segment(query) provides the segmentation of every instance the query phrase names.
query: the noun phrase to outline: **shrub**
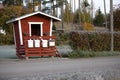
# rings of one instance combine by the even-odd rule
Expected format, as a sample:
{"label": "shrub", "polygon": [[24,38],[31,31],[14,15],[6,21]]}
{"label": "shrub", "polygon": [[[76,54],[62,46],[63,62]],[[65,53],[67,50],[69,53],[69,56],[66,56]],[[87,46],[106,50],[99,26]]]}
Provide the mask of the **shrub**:
{"label": "shrub", "polygon": [[77,50],[76,52],[76,50],[68,54],[68,57],[71,58],[79,58],[83,57],[81,58],[86,57],[96,57],[109,56],[120,56],[120,52],[111,52],[105,51],[99,52],[89,51],[85,51]]}
{"label": "shrub", "polygon": [[84,29],[88,31],[90,31],[94,29],[93,25],[89,23],[86,23],[85,21],[84,25]]}
{"label": "shrub", "polygon": [[[90,51],[109,51],[110,49],[110,45],[111,39],[110,32],[71,32],[70,35],[70,43],[69,43],[71,47],[75,50],[79,49],[80,50],[87,51],[85,50]],[[120,33],[116,32],[115,34],[114,32],[114,50],[116,51],[120,51]]]}
{"label": "shrub", "polygon": [[114,47],[115,51],[120,51],[120,33],[115,33],[114,36]]}
{"label": "shrub", "polygon": [[86,57],[88,56],[83,52],[85,51],[78,50],[74,50],[76,51],[72,51],[72,52],[68,54],[68,57],[73,58]]}
{"label": "shrub", "polygon": [[0,34],[0,45],[7,45],[15,43],[14,42],[13,36],[9,34],[6,35]]}
{"label": "shrub", "polygon": [[56,34],[57,38],[56,39],[56,43],[57,45],[61,45],[64,44],[64,45],[69,43],[69,34],[67,33],[60,33]]}

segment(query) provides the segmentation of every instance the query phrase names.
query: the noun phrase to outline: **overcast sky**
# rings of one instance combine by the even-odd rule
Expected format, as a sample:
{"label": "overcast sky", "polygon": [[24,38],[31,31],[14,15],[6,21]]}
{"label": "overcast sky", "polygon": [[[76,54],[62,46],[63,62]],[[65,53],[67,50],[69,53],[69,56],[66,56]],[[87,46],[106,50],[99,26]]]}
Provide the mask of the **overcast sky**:
{"label": "overcast sky", "polygon": [[[100,7],[103,13],[104,11],[104,5],[103,0],[93,0],[94,4],[95,11],[96,10]],[[108,14],[110,10],[110,0],[106,0],[106,8]],[[119,3],[120,3],[120,0],[113,0],[113,5],[115,5]],[[90,1],[92,0],[87,0]]]}
{"label": "overcast sky", "polygon": [[[94,6],[94,11],[98,10],[100,6],[101,11],[104,12],[104,5],[103,0],[93,0]],[[110,10],[110,0],[106,0],[106,8],[108,14]],[[113,0],[113,3],[114,5],[120,3],[120,0]],[[76,9],[78,6],[78,0],[76,0]],[[91,0],[88,0],[89,3],[91,3]],[[71,0],[67,0],[69,1]],[[75,2],[73,2],[73,3],[74,3]],[[73,0],[72,0],[72,1],[73,1]]]}

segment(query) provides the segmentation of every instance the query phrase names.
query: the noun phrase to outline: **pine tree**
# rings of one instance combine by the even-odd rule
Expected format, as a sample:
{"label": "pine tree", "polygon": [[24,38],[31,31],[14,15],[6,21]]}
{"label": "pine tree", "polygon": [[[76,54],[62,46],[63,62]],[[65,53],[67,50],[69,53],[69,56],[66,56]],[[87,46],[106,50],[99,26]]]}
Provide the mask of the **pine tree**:
{"label": "pine tree", "polygon": [[96,13],[96,15],[94,21],[94,25],[97,26],[103,26],[104,20],[104,16],[101,11],[100,9],[100,7]]}

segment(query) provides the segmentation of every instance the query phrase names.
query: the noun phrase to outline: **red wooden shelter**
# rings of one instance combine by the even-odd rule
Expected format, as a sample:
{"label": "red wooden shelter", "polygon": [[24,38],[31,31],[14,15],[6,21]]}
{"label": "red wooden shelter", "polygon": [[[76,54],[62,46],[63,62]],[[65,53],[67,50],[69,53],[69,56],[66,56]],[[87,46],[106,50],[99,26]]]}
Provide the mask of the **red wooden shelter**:
{"label": "red wooden shelter", "polygon": [[61,19],[55,17],[41,12],[39,10],[38,12],[34,12],[26,15],[24,15],[20,17],[12,19],[6,22],[7,23],[13,23],[14,27],[13,25],[14,35],[14,39],[16,47],[16,55],[20,58],[26,58],[26,59],[30,57],[45,56],[56,56],[58,55],[57,50],[55,44],[55,36],[52,35],[52,32],[53,22],[57,21],[61,21]]}

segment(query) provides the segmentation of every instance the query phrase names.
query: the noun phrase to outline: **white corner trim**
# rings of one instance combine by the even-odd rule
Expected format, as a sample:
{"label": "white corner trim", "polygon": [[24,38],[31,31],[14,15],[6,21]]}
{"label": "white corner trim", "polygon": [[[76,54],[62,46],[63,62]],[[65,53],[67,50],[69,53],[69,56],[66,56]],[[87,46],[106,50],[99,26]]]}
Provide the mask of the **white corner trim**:
{"label": "white corner trim", "polygon": [[50,36],[52,36],[52,33],[53,21],[51,17],[50,24]]}
{"label": "white corner trim", "polygon": [[21,20],[18,20],[19,32],[20,40],[20,44],[23,45],[23,41],[22,34],[21,24]]}
{"label": "white corner trim", "polygon": [[40,33],[41,31],[41,36],[43,36],[43,22],[28,22],[29,24],[29,31],[30,37],[32,35],[31,32],[31,24],[40,24],[41,25],[40,29],[41,27],[40,31],[41,29]]}

